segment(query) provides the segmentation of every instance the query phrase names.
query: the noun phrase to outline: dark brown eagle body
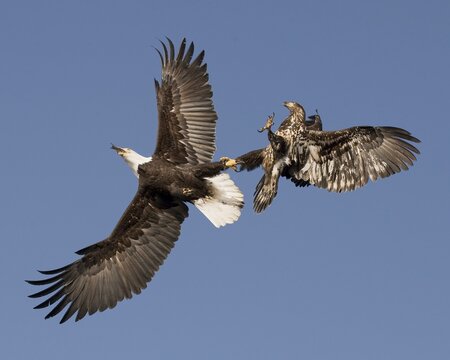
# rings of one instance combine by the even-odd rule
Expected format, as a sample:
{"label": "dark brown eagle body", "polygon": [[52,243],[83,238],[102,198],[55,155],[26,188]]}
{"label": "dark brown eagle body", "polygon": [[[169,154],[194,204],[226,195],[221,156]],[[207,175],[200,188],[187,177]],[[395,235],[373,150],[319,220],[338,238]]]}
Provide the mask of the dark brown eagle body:
{"label": "dark brown eagle body", "polygon": [[[394,127],[381,127],[359,126],[337,131],[321,131],[320,116],[313,126],[317,128],[307,127],[304,117],[296,117],[305,125],[301,126],[292,122],[283,122],[278,131],[274,135],[270,130],[270,126],[262,129],[268,129],[269,144],[266,148],[247,153],[236,159],[243,169],[252,170],[262,164],[265,174],[256,187],[254,201],[254,210],[259,213],[269,206],[276,195],[279,175],[288,178],[297,186],[303,186],[312,185],[335,192],[351,191],[363,186],[370,180],[374,181],[380,178],[384,178],[409,168],[416,159],[415,155],[421,152],[409,142],[420,143],[418,139],[414,137],[406,130]],[[283,148],[278,145],[283,141],[276,135],[283,135],[282,139],[287,142]],[[286,129],[293,125],[295,130],[291,133]],[[276,149],[282,149],[279,154]],[[301,109],[301,105],[295,104]],[[291,119],[290,115],[287,120]]]}
{"label": "dark brown eagle body", "polygon": [[182,165],[174,165],[166,161],[168,160],[153,157],[152,161],[138,166],[139,182],[139,186],[148,189],[149,191],[156,192],[177,198],[183,201],[194,203],[194,201],[207,196],[212,196],[212,190],[205,179],[216,176],[226,169],[223,162],[216,162],[193,165],[180,164]]}
{"label": "dark brown eagle body", "polygon": [[54,270],[40,272],[50,277],[42,280],[28,281],[32,285],[48,285],[45,289],[30,296],[34,298],[49,296],[35,308],[43,308],[56,304],[45,318],[55,316],[68,306],[62,318],[61,323],[76,314],[76,321],[87,315],[113,307],[120,301],[142,291],[165,260],[180,235],[181,224],[188,215],[188,208],[184,202],[191,202],[217,227],[237,221],[243,204],[242,194],[226,173],[221,173],[228,165],[227,159],[211,163],[215,148],[215,128],[217,117],[212,101],[212,93],[206,66],[203,62],[203,51],[192,61],[194,46],[192,42],[186,50],[186,40],[182,41],[177,55],[172,42],[168,39],[169,48],[162,42],[163,53],[158,52],[161,58],[162,68],[161,84],[155,80],[159,123],[156,149],[152,157],[146,158],[127,148],[112,147],[128,164],[139,179],[138,191],[110,235],[104,240],[76,252],[83,257],[68,265]]}

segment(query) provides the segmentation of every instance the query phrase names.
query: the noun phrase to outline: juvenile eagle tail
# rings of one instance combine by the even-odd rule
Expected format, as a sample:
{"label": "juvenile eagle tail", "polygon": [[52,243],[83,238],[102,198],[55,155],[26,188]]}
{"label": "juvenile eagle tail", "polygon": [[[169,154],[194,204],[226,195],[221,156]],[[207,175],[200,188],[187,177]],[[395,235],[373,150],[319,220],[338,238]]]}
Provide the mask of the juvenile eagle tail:
{"label": "juvenile eagle tail", "polygon": [[225,226],[226,224],[230,224],[238,220],[244,203],[243,199],[243,195],[240,190],[226,173],[222,173],[218,175],[210,178],[205,178],[209,183],[211,191],[211,196],[199,199],[194,201],[194,205],[217,227]]}
{"label": "juvenile eagle tail", "polygon": [[254,197],[253,208],[256,213],[260,213],[263,211],[271,204],[277,193],[278,182],[279,176],[269,176],[268,174],[264,174],[257,185],[255,190]]}

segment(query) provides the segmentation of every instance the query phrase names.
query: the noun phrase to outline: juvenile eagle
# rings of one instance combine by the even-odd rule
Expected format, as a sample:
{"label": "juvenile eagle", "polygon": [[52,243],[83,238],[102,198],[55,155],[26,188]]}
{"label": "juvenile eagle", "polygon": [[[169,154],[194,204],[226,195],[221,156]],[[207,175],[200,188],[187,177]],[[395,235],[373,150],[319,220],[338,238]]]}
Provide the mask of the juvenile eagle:
{"label": "juvenile eagle", "polygon": [[173,43],[168,38],[168,47],[162,42],[163,54],[158,50],[162,65],[162,78],[160,84],[155,80],[159,124],[156,148],[152,157],[145,157],[128,148],[112,147],[127,163],[138,178],[138,188],[135,196],[110,235],[104,240],[82,249],[76,253],[83,256],[76,261],[58,269],[40,272],[51,277],[41,280],[27,282],[33,285],[48,285],[45,289],[30,296],[34,298],[48,296],[37,308],[43,308],[56,304],[45,318],[54,317],[68,306],[60,322],[65,322],[76,313],[76,321],[96,312],[115,307],[118,302],[142,291],[165,260],[179,236],[181,224],[188,215],[188,208],[185,203],[192,203],[217,227],[232,223],[238,219],[243,203],[243,195],[227,174],[221,172],[236,163],[225,157],[219,162],[211,162],[215,149],[215,130],[217,116],[213,105],[211,87],[208,82],[207,64],[203,62],[204,50],[193,61],[194,46],[192,42],[186,50],[186,40],[182,41],[177,55]]}
{"label": "juvenile eagle", "polygon": [[264,174],[256,187],[254,198],[254,210],[258,213],[264,211],[272,202],[277,193],[279,176],[287,177],[298,186],[305,186],[312,185],[335,192],[351,191],[363,186],[367,183],[369,178],[374,181],[408,169],[416,159],[415,155],[420,153],[418,149],[408,142],[421,142],[404,129],[393,127],[381,127],[361,126],[335,131],[322,131],[320,118],[318,114],[311,117],[314,122],[305,122],[305,110],[300,104],[293,102],[285,102],[284,106],[289,109],[290,113],[274,134],[271,129],[273,122],[273,115],[268,118],[265,125],[260,131],[268,130],[269,145],[265,148],[256,150],[235,158],[242,170],[252,170],[262,165],[264,169]]}

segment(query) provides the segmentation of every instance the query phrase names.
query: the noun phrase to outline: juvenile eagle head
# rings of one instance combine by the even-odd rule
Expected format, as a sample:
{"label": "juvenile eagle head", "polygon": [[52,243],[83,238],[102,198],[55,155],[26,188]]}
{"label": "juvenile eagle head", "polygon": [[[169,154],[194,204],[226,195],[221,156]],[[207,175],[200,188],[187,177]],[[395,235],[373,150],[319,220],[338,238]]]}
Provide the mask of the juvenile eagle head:
{"label": "juvenile eagle head", "polygon": [[286,101],[282,104],[292,113],[296,112],[300,112],[303,108],[301,105],[295,102],[291,101]]}

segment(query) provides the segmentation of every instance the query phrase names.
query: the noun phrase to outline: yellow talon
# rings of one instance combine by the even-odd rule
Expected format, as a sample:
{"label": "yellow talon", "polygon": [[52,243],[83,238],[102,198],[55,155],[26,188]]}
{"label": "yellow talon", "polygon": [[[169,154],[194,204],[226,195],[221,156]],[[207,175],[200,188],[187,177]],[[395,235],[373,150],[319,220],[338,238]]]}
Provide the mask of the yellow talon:
{"label": "yellow talon", "polygon": [[221,156],[220,161],[223,162],[225,167],[227,168],[231,168],[236,171],[237,171],[237,161],[235,159],[231,159],[227,157],[222,157]]}

